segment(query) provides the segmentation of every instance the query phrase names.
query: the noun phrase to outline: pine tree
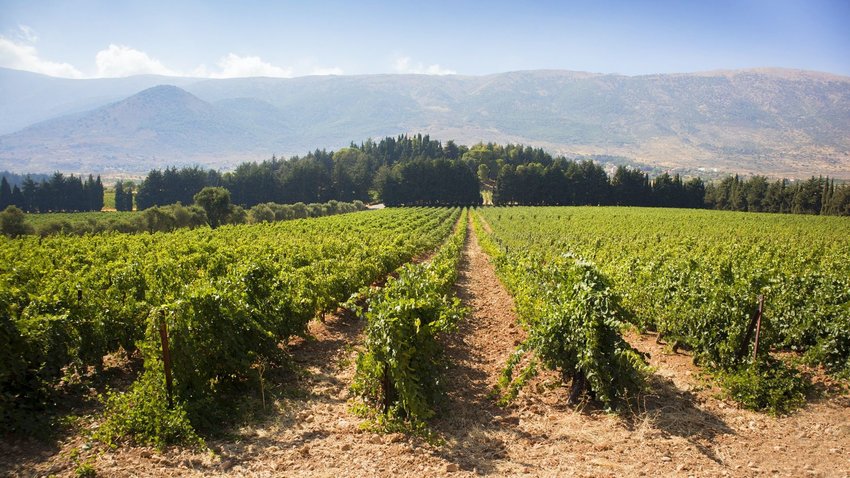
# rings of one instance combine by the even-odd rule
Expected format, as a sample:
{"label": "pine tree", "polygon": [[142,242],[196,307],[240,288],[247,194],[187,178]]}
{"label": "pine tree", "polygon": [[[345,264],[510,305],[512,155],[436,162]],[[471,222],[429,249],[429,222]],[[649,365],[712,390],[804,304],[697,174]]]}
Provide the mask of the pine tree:
{"label": "pine tree", "polygon": [[4,175],[0,181],[0,210],[4,209],[11,204],[12,198],[12,190],[5,176]]}
{"label": "pine tree", "polygon": [[831,180],[828,177],[824,180],[824,184],[822,196],[821,206],[819,214],[824,215],[828,214],[828,212],[832,196]]}
{"label": "pine tree", "polygon": [[19,206],[23,205],[26,203],[24,194],[19,187],[16,185],[12,188],[11,199],[10,205]]}
{"label": "pine tree", "polygon": [[[19,190],[21,198],[18,203],[13,202],[13,204],[17,204],[26,212],[34,212],[38,209],[37,200],[39,187],[31,177],[28,174],[23,180],[21,189]],[[14,195],[14,188],[13,190],[13,197]]]}

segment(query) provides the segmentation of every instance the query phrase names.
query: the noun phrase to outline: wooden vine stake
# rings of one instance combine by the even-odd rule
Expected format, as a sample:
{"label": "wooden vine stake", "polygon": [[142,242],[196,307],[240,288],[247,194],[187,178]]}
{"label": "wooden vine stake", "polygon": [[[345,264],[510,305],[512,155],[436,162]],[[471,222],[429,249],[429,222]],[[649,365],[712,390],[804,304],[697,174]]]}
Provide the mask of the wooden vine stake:
{"label": "wooden vine stake", "polygon": [[755,332],[755,342],[753,352],[753,361],[756,361],[759,343],[760,328],[763,311],[764,299],[764,295],[759,295],[758,297],[759,303],[757,313],[754,314],[747,328],[736,355],[736,359],[740,362],[745,356],[751,339]]}
{"label": "wooden vine stake", "polygon": [[265,360],[261,358],[256,367],[257,367],[262,403],[264,411],[266,409],[266,405],[264,389],[264,373],[266,368],[266,364]]}
{"label": "wooden vine stake", "polygon": [[568,405],[576,405],[579,403],[581,396],[587,388],[588,384],[584,373],[580,370],[578,370],[573,377],[569,396],[567,401]]}
{"label": "wooden vine stake", "polygon": [[386,415],[388,413],[392,404],[391,395],[392,384],[391,382],[389,368],[385,362],[383,369],[382,383],[383,397],[383,401],[382,405],[383,407],[383,411]]}
{"label": "wooden vine stake", "polygon": [[755,339],[753,353],[753,362],[755,363],[757,359],[759,344],[760,332],[760,328],[762,319],[764,302],[764,295],[758,295],[759,303],[757,317],[755,335]]}
{"label": "wooden vine stake", "polygon": [[389,365],[384,361],[383,373],[381,381],[381,387],[383,392],[382,403],[382,407],[384,414],[388,414],[394,403],[398,401],[398,393],[393,382]]}
{"label": "wooden vine stake", "polygon": [[171,359],[168,338],[168,334],[164,310],[160,310],[159,331],[161,339],[164,368],[166,383],[166,389],[168,405],[169,409],[173,407],[172,382]]}

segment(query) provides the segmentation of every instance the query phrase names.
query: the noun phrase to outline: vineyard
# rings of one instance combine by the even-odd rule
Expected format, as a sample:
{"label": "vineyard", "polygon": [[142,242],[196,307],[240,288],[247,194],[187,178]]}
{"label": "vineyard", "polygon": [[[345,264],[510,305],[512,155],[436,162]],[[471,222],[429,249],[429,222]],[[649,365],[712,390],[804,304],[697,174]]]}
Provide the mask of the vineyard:
{"label": "vineyard", "polygon": [[[114,463],[150,446],[167,456],[180,456],[178,474],[229,474],[240,461],[253,473],[388,475],[420,472],[538,473],[517,458],[549,450],[538,466],[565,471],[629,475],[649,469],[652,451],[678,436],[682,449],[731,447],[727,459],[707,453],[686,463],[714,475],[729,470],[746,431],[730,432],[737,412],[773,431],[794,420],[806,422],[809,408],[832,407],[818,424],[818,433],[837,433],[832,450],[850,446],[850,431],[829,425],[850,410],[842,391],[850,372],[850,224],[842,218],[638,208],[557,207],[387,209],[277,223],[180,230],[168,233],[0,238],[0,410],[3,428],[14,436],[30,433],[35,416],[53,414],[60,387],[73,375],[84,382],[104,373],[106,356],[140,363],[130,384],[101,394],[102,404],[77,432],[90,449],[90,463],[79,460],[80,451],[63,451],[46,465],[32,462],[20,469],[0,461],[0,471],[25,475],[32,471],[69,473],[90,466],[120,475],[136,473]],[[612,457],[632,447],[638,419],[652,429],[638,467],[617,474],[573,456],[584,446],[570,436],[586,426],[610,437]],[[252,446],[237,448],[221,433],[238,425],[234,418],[245,397],[259,398],[269,423],[235,441],[279,448],[286,464],[270,465]],[[696,401],[669,389],[691,380],[659,381],[672,362],[701,378],[688,390],[719,390]],[[697,431],[678,433],[667,416],[672,408],[693,414]],[[382,470],[372,457],[409,441],[386,460],[396,464]],[[172,473],[142,457],[153,475]],[[339,459],[344,454],[361,465],[347,469]],[[823,391],[822,382],[840,385]]]}
{"label": "vineyard", "polygon": [[[610,292],[601,308],[611,317],[603,320],[605,324],[631,322],[642,329],[654,331],[672,346],[691,349],[697,362],[721,373],[731,393],[746,406],[781,414],[802,403],[807,385],[793,368],[771,357],[774,350],[801,352],[806,363],[823,366],[829,373],[846,376],[850,371],[850,240],[850,223],[839,219],[713,213],[676,210],[607,209],[603,213],[593,208],[512,208],[482,210],[482,216],[492,226],[495,254],[506,254],[498,263],[505,270],[506,283],[516,291],[520,315],[547,317],[546,311],[525,311],[525,293],[553,296],[542,290],[541,284],[553,284],[556,290],[598,288]],[[765,297],[766,317],[761,326],[759,355],[753,356],[747,328],[758,311],[760,294]],[[603,360],[606,364],[635,363],[635,357]],[[583,282],[570,281],[570,269],[580,268]],[[611,371],[599,383],[611,383]],[[611,345],[609,350],[625,350],[619,345]],[[558,298],[561,305],[571,300]]]}
{"label": "vineyard", "polygon": [[[107,406],[124,419],[101,430],[107,440],[129,434],[144,442],[161,443],[195,438],[193,428],[208,428],[223,419],[214,403],[221,395],[233,392],[250,377],[252,366],[263,362],[279,363],[283,358],[279,344],[297,336],[305,336],[308,320],[336,309],[341,302],[420,253],[433,248],[449,233],[459,211],[444,209],[410,209],[282,223],[260,227],[240,226],[149,235],[110,234],[84,237],[4,240],[1,263],[3,352],[0,405],[4,421],[25,428],[27,408],[42,409],[50,399],[50,388],[73,368],[100,367],[105,354],[122,350],[131,355],[138,348],[144,357],[144,371],[128,393],[112,395]],[[161,328],[168,332],[175,407],[166,408]]]}

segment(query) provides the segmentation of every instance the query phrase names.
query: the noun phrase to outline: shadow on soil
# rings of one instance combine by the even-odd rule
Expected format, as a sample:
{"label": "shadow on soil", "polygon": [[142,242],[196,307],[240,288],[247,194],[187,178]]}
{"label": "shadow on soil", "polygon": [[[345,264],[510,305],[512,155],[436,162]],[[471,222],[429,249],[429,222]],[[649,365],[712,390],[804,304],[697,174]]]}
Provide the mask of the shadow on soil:
{"label": "shadow on soil", "polygon": [[677,436],[686,439],[706,457],[717,463],[721,462],[709,445],[717,436],[736,433],[719,416],[698,407],[696,394],[681,390],[669,379],[654,374],[650,379],[650,392],[641,397],[641,411],[626,418],[626,426],[633,430],[646,422],[665,436]]}
{"label": "shadow on soil", "polygon": [[[461,470],[470,471],[474,470],[480,474],[489,474],[495,472],[497,462],[507,459],[507,443],[496,437],[501,433],[508,432],[510,441],[540,441],[549,438],[544,435],[536,436],[518,429],[518,419],[509,416],[510,410],[499,407],[489,395],[486,373],[473,367],[455,365],[445,387],[453,391],[441,408],[439,414],[442,418],[434,420],[433,427],[446,442],[436,451],[437,455],[459,466]],[[455,348],[452,352],[455,358],[461,357],[468,364],[475,352],[467,348]],[[450,344],[449,348],[457,347]]]}
{"label": "shadow on soil", "polygon": [[55,386],[49,393],[43,406],[10,410],[11,419],[7,422],[0,422],[0,476],[32,475],[35,466],[51,460],[62,450],[62,444],[79,433],[88,421],[102,410],[103,406],[98,397],[110,390],[126,390],[140,372],[142,365],[139,353],[126,358],[123,353],[108,356],[105,360],[110,365],[98,370],[91,367],[84,371],[69,374],[69,381]]}
{"label": "shadow on soil", "polygon": [[[280,378],[286,382],[298,382],[304,380],[319,381],[326,382],[336,387],[346,388],[350,385],[336,376],[340,370],[345,364],[340,362],[339,354],[345,354],[347,349],[354,344],[365,326],[365,321],[360,319],[354,314],[346,310],[339,310],[334,314],[327,317],[318,327],[324,329],[319,337],[311,336],[289,346],[289,352],[293,369],[289,375]],[[308,371],[309,367],[319,369],[319,374],[312,374]],[[304,389],[309,387],[295,383],[295,387]],[[287,387],[292,387],[293,383],[285,383]]]}

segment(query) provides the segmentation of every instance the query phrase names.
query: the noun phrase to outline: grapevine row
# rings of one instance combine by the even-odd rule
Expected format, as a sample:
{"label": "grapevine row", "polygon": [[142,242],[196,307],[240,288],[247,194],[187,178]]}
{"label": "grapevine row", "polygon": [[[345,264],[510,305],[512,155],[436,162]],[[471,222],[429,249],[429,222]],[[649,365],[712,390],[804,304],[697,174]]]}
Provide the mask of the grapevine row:
{"label": "grapevine row", "polygon": [[[473,217],[477,234],[484,250],[493,258],[497,273],[516,300],[516,310],[529,335],[510,358],[500,382],[504,402],[512,400],[529,378],[536,374],[539,365],[559,371],[564,381],[573,383],[569,402],[576,402],[585,391],[609,409],[617,409],[641,389],[647,369],[642,357],[621,336],[619,330],[629,316],[609,282],[594,265],[568,252],[544,254],[532,252],[522,247],[507,247],[502,243],[500,230],[489,233],[484,230],[481,217],[477,215]],[[518,373],[516,369],[528,355],[532,356]]]}
{"label": "grapevine row", "polygon": [[[701,211],[618,208],[500,208],[481,211],[507,249],[522,249],[549,259],[568,250],[595,263],[622,298],[622,304],[631,314],[629,319],[642,328],[654,330],[673,347],[691,349],[697,362],[717,372],[732,396],[749,407],[781,413],[802,402],[806,386],[795,370],[776,360],[771,352],[783,349],[803,352],[807,361],[824,366],[827,371],[840,375],[850,373],[850,246],[850,223],[839,218],[788,216]],[[759,295],[764,295],[765,303],[758,354],[753,358],[752,340],[748,343],[749,326],[758,312]]]}
{"label": "grapevine row", "polygon": [[[114,431],[117,436],[125,432],[161,441],[167,422],[191,422],[193,428],[219,422],[223,413],[215,404],[222,394],[245,387],[255,363],[282,361],[281,342],[306,333],[306,323],[317,314],[333,310],[350,295],[423,252],[433,248],[451,232],[453,213],[440,208],[378,211],[265,225],[239,226],[137,235],[109,234],[79,237],[26,238],[0,241],[0,353],[6,354],[0,364],[0,410],[4,424],[14,428],[21,422],[21,412],[49,409],[50,391],[68,369],[100,368],[104,355],[123,349],[129,353],[140,348],[146,369],[128,394],[111,398],[110,407],[140,414]],[[159,332],[162,323],[167,327],[173,365],[174,407],[165,410],[161,336]]]}
{"label": "grapevine row", "polygon": [[418,264],[407,264],[400,268],[397,277],[390,278],[382,289],[374,291],[367,299],[363,310],[367,323],[366,329],[365,350],[358,359],[353,391],[380,406],[384,417],[407,420],[415,425],[434,415],[434,403],[440,392],[439,385],[443,363],[438,336],[456,330],[458,322],[467,312],[458,299],[451,294],[451,287],[457,281],[458,267],[467,232],[467,220],[468,210],[464,210],[453,234],[430,261]]}

